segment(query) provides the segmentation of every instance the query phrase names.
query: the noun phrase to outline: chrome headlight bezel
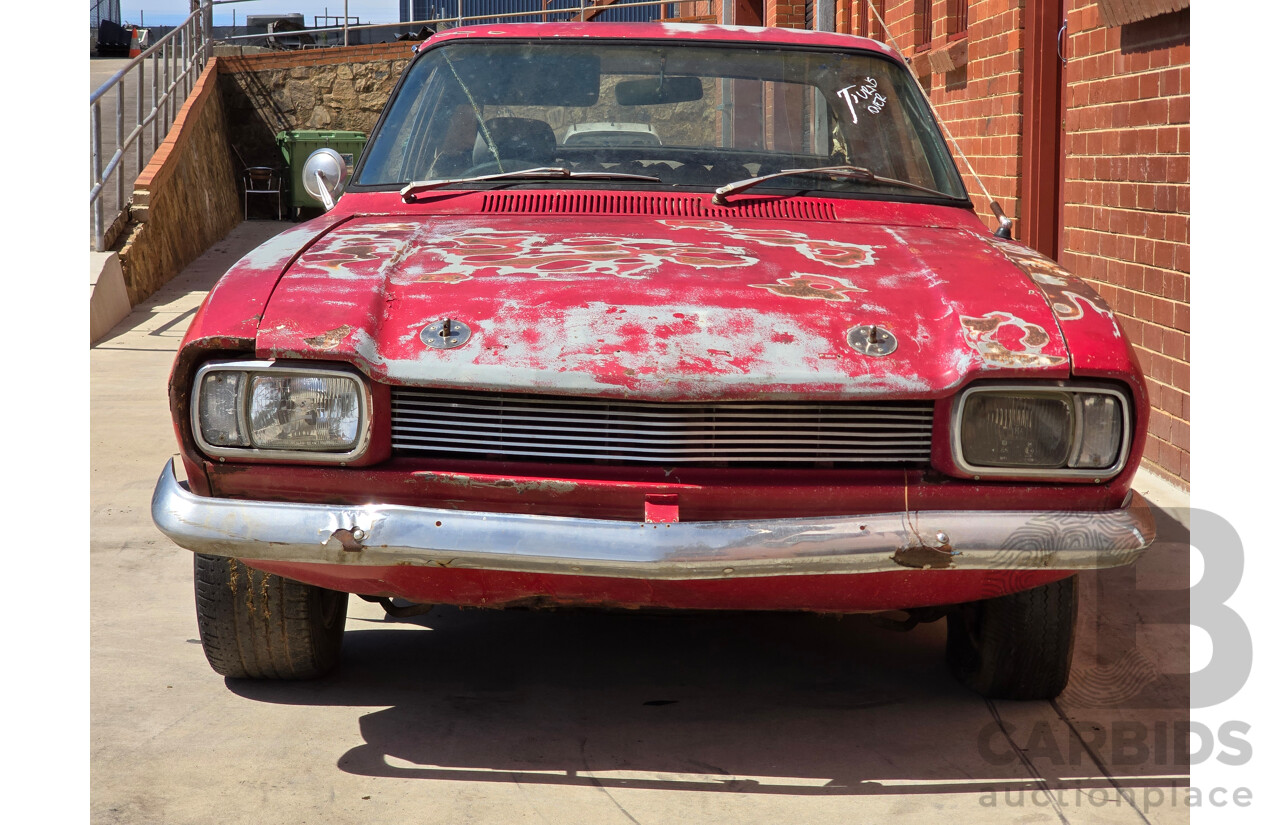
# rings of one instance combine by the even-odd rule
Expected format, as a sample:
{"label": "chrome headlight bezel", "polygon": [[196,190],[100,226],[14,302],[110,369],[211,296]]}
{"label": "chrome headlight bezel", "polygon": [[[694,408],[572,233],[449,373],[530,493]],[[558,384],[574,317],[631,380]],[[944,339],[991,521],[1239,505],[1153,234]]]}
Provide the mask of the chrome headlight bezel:
{"label": "chrome headlight bezel", "polygon": [[[1128,461],[1133,435],[1133,421],[1131,403],[1128,394],[1114,387],[1088,384],[1056,385],[1032,384],[994,384],[966,388],[957,398],[952,410],[950,426],[951,456],[955,467],[964,474],[976,478],[1002,477],[1106,480],[1120,473]],[[1104,395],[1114,397],[1119,405],[1121,417],[1121,433],[1117,458],[1110,466],[1103,468],[1004,466],[973,465],[966,460],[962,442],[962,430],[966,405],[971,399],[980,394],[1068,396],[1085,395]],[[1067,455],[1072,455],[1082,438],[1083,419],[1074,415]]]}
{"label": "chrome headlight bezel", "polygon": [[[202,452],[221,461],[230,458],[242,459],[343,464],[356,460],[365,454],[370,447],[372,396],[369,382],[357,369],[344,365],[304,365],[266,360],[219,360],[206,363],[198,369],[193,379],[190,400],[190,426],[196,444]],[[207,376],[222,372],[239,373],[244,376],[239,394],[239,412],[242,430],[247,428],[253,375],[270,373],[273,377],[294,376],[346,377],[355,382],[359,418],[354,446],[344,451],[296,450],[222,446],[209,443],[204,437],[200,420],[201,394]]]}

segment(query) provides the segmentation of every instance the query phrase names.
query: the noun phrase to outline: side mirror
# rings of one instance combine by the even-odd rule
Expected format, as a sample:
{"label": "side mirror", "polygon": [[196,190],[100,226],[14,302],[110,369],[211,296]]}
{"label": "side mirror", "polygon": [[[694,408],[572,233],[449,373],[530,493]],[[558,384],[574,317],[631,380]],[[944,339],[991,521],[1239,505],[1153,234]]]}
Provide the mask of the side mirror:
{"label": "side mirror", "polygon": [[307,159],[303,167],[302,176],[303,187],[308,194],[322,202],[326,210],[332,209],[335,202],[335,195],[347,176],[348,170],[346,162],[338,152],[331,148],[324,147],[316,150]]}

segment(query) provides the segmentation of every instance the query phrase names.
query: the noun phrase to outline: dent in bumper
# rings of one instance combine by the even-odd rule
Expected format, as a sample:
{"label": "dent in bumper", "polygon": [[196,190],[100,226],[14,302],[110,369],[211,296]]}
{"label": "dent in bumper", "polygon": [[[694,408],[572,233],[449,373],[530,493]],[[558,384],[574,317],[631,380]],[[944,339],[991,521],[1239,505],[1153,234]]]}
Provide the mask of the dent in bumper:
{"label": "dent in bumper", "polygon": [[657,524],[521,514],[486,513],[395,505],[356,506],[247,501],[196,496],[176,479],[171,461],[162,472],[152,499],[152,517],[158,528],[176,543],[195,552],[265,561],[376,566],[410,565],[625,578],[681,580],[790,575],[872,573],[920,567],[980,570],[1081,570],[1120,566],[1134,562],[1155,538],[1154,520],[1144,500],[1135,493],[1121,509],[1098,512],[1038,511],[919,511],[813,518],[661,523]]}

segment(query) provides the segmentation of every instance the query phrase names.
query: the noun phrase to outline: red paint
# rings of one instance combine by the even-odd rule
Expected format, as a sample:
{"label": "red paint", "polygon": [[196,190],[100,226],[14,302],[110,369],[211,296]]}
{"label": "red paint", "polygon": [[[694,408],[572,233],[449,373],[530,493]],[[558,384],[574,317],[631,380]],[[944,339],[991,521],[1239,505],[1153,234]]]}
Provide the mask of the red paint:
{"label": "red paint", "polygon": [[645,494],[644,523],[674,523],[679,521],[679,495],[663,494]]}
{"label": "red paint", "polygon": [[317,501],[340,504],[384,503],[452,509],[643,521],[646,495],[679,495],[681,520],[688,521],[846,515],[921,510],[992,509],[1023,510],[1103,510],[1119,508],[1129,487],[1125,474],[1108,484],[989,482],[973,482],[918,470],[885,469],[837,470],[710,468],[617,467],[585,465],[547,465],[441,459],[432,460],[395,458],[367,468],[207,464],[214,495],[221,497],[298,502]]}
{"label": "red paint", "polygon": [[860,37],[813,31],[806,31],[796,35],[795,30],[774,27],[753,29],[740,26],[726,28],[710,25],[671,25],[659,23],[566,22],[562,23],[532,23],[480,25],[446,30],[433,36],[425,45],[431,48],[452,40],[467,39],[585,38],[672,39],[718,42],[836,47],[843,49],[857,48],[882,54],[900,62],[896,54],[880,42]]}
{"label": "red paint", "polygon": [[[276,286],[259,328],[256,351],[263,358],[314,357],[352,361],[379,381],[498,390],[519,386],[534,391],[665,399],[820,397],[834,392],[881,397],[942,397],[973,377],[1023,374],[1033,366],[1041,377],[1066,378],[1068,353],[1052,312],[1021,270],[988,243],[980,223],[969,211],[936,206],[920,215],[916,226],[867,222],[867,218],[899,211],[887,204],[833,204],[861,219],[826,222],[725,221],[612,216],[436,215],[425,221],[421,205],[405,206],[396,218],[352,216],[302,254]],[[892,359],[865,359],[849,351],[844,336],[857,323],[879,324],[898,335],[899,350]],[[425,324],[446,314],[472,325],[473,341],[455,350],[425,352],[415,333]],[[791,273],[812,273],[817,284],[841,284],[840,301],[777,293],[770,285],[786,291]],[[1007,358],[991,358],[967,318],[998,320]],[[339,208],[383,206],[381,194],[344,196]],[[332,344],[326,334],[345,326],[353,331]],[[525,266],[520,248],[543,250]]]}
{"label": "red paint", "polygon": [[[1131,348],[1105,304],[1080,280],[1021,245],[997,241],[969,208],[852,199],[739,195],[726,207],[712,205],[710,193],[591,192],[591,199],[541,186],[519,202],[492,192],[435,191],[408,205],[395,192],[348,192],[326,216],[289,230],[239,262],[213,289],[188,329],[171,378],[170,399],[184,463],[195,493],[245,499],[353,504],[372,503],[659,522],[824,516],[956,509],[1105,510],[1120,507],[1141,457],[1147,423],[1147,397]],[[396,384],[650,400],[813,399],[924,399],[936,401],[931,468],[781,469],[604,466],[392,457],[388,432],[389,386]],[[970,601],[1049,582],[1062,573],[906,570],[890,573],[664,582],[407,567],[306,566],[261,563],[262,569],[328,587],[420,601],[489,606],[538,598],[560,603],[682,607],[832,610],[876,610]],[[195,368],[215,356],[323,360],[353,364],[374,381],[372,450],[352,466],[207,461],[192,443],[187,395]],[[962,478],[950,456],[951,409],[956,393],[977,381],[1050,384],[1074,379],[1108,380],[1127,387],[1134,402],[1135,447],[1123,472],[1108,482]],[[598,23],[457,28],[432,37],[427,48],[461,37],[671,38],[888,50],[869,41],[831,34],[770,29],[752,31]],[[860,356],[846,342],[849,328],[872,323],[894,333],[899,349],[885,359]],[[428,350],[418,336],[423,327],[446,316],[469,324],[473,337],[455,350]]]}
{"label": "red paint", "polygon": [[280,276],[302,251],[318,239],[328,230],[345,220],[345,216],[331,212],[321,217],[288,230],[267,241],[229,269],[208,294],[189,326],[183,342],[184,346],[203,339],[232,338],[251,340],[256,336],[270,293]]}
{"label": "red paint", "polygon": [[369,595],[395,597],[426,604],[441,603],[494,608],[533,600],[545,606],[557,604],[636,608],[657,607],[684,609],[773,610],[802,610],[820,612],[865,612],[961,603],[996,596],[1044,584],[1070,575],[1059,571],[997,571],[911,570],[853,575],[807,575],[709,580],[646,580],[407,566],[368,567],[341,565],[304,565],[246,560],[255,568],[331,589]]}

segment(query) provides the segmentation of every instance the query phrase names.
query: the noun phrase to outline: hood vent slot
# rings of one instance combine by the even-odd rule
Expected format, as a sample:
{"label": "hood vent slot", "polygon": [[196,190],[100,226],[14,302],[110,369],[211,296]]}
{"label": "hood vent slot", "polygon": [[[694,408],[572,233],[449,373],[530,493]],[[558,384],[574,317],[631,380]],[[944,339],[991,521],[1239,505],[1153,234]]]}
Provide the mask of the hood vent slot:
{"label": "hood vent slot", "polygon": [[834,209],[825,202],[796,198],[781,200],[743,200],[730,207],[712,206],[706,196],[638,193],[601,193],[579,192],[568,193],[525,192],[485,194],[481,211],[493,214],[558,214],[637,215],[688,218],[745,218],[835,221]]}

